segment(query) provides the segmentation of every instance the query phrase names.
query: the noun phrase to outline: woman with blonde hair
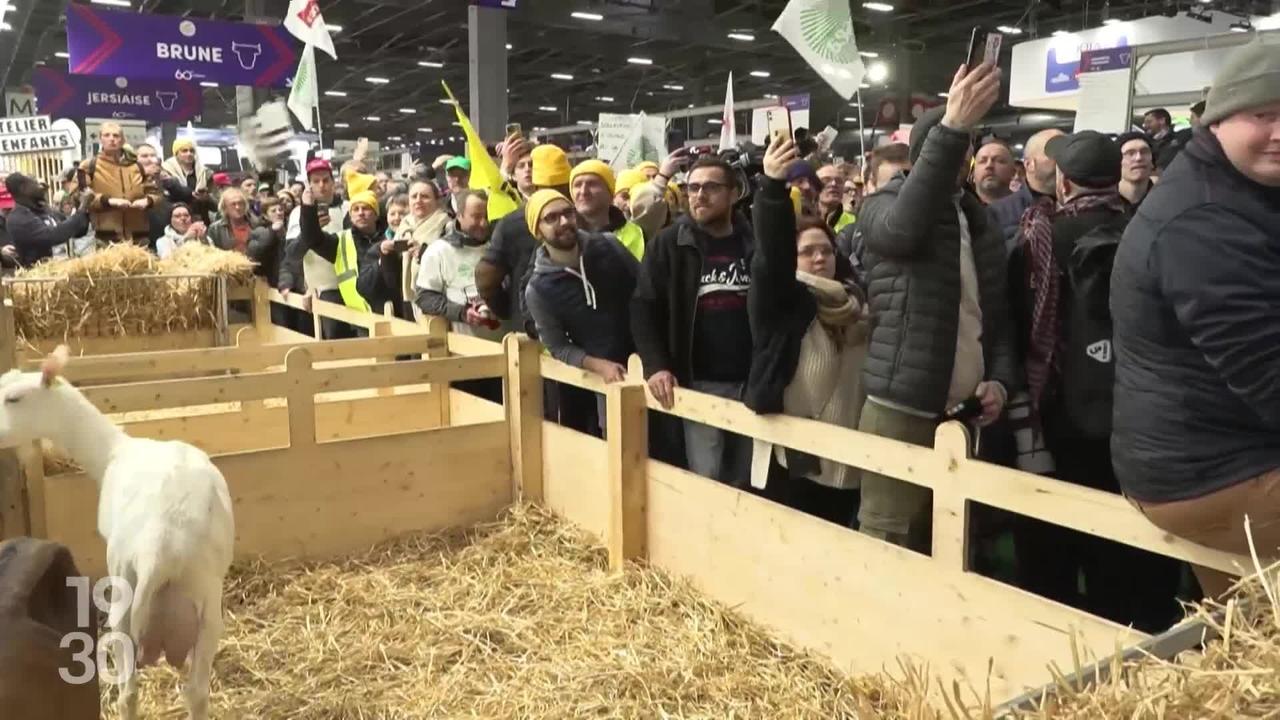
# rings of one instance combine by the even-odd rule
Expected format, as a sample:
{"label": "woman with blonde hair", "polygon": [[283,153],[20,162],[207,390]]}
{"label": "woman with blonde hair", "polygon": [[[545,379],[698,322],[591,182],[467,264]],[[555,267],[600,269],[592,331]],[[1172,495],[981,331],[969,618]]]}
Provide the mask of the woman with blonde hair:
{"label": "woman with blonde hair", "polygon": [[[417,277],[421,253],[428,245],[444,236],[448,230],[451,219],[441,200],[441,191],[432,181],[417,180],[409,188],[409,212],[395,230],[395,239],[410,241],[409,262],[404,264],[402,279],[402,297],[411,298],[416,294],[415,282]],[[411,302],[415,318],[420,316],[420,310]]]}

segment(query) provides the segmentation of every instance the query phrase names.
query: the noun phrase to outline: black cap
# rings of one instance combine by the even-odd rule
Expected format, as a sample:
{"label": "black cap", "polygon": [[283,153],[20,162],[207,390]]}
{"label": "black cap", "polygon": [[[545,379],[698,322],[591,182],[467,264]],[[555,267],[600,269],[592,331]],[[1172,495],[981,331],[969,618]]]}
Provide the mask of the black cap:
{"label": "black cap", "polygon": [[1065,176],[1074,183],[1091,188],[1102,188],[1119,183],[1122,157],[1119,145],[1108,137],[1095,131],[1087,130],[1072,134],[1054,137],[1045,144],[1045,153],[1054,161]]}
{"label": "black cap", "polygon": [[1206,102],[1202,100],[1190,106],[1190,111],[1194,114],[1198,116],[1203,115],[1206,107]]}
{"label": "black cap", "polygon": [[1141,140],[1147,144],[1154,151],[1154,142],[1150,135],[1143,131],[1139,130],[1134,130],[1119,135],[1116,139],[1116,145],[1122,149],[1124,145],[1133,140]]}

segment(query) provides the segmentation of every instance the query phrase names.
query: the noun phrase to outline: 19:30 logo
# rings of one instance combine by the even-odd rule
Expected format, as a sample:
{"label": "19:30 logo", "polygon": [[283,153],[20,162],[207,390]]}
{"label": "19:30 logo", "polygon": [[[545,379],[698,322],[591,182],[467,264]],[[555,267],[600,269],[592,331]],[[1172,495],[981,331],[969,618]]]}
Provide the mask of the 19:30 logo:
{"label": "19:30 logo", "polygon": [[[112,630],[97,638],[88,632],[80,631],[69,633],[62,637],[60,647],[65,649],[79,647],[72,656],[73,668],[59,668],[59,676],[69,684],[79,685],[91,682],[96,678],[103,683],[119,686],[125,683],[136,670],[136,651],[132,639],[126,634]],[[104,577],[95,584],[90,592],[88,577],[67,577],[67,585],[76,589],[77,628],[93,628],[96,624],[91,622],[91,610],[95,608],[110,615],[114,603],[128,613],[134,596],[132,585],[120,577]],[[111,597],[106,593],[111,590]]]}

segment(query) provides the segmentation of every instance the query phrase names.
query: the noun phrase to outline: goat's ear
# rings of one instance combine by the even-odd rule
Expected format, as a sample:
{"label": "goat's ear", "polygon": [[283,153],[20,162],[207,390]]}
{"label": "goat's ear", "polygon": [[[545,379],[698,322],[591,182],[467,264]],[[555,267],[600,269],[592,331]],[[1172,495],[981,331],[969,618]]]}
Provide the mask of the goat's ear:
{"label": "goat's ear", "polygon": [[50,355],[46,357],[42,365],[42,385],[45,387],[50,387],[54,381],[62,372],[68,360],[69,354],[69,348],[65,345],[59,345]]}

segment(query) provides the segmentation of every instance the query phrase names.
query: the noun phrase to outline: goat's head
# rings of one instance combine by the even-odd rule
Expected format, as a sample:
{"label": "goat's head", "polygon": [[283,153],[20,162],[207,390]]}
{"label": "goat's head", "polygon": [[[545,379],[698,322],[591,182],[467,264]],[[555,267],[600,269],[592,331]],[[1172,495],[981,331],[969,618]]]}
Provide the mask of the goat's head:
{"label": "goat's head", "polygon": [[40,372],[24,372],[13,370],[0,376],[0,396],[4,400],[0,405],[0,447],[14,447],[50,436],[63,420],[57,410],[57,404],[49,401],[69,387],[60,375],[67,361],[70,350],[63,344],[44,359]]}

